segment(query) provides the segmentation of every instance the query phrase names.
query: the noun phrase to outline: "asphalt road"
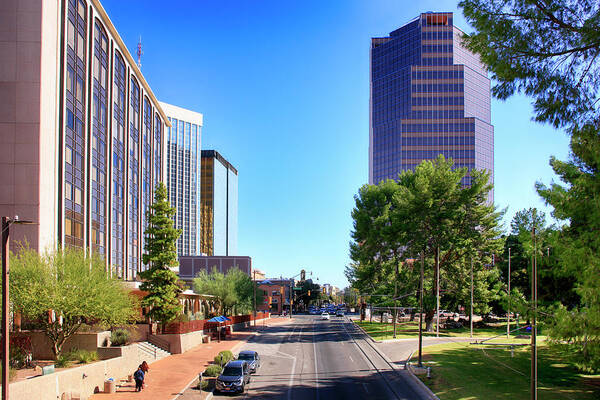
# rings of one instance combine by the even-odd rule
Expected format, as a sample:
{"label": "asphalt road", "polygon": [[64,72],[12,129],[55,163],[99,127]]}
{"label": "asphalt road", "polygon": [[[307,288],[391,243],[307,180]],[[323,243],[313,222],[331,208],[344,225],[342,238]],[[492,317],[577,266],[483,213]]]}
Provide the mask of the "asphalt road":
{"label": "asphalt road", "polygon": [[[382,355],[369,343],[367,338],[346,319],[332,316],[330,320],[321,320],[319,316],[298,315],[293,317],[289,324],[281,324],[270,327],[247,343],[242,349],[257,350],[261,356],[261,365],[257,373],[253,375],[245,394],[237,397],[252,399],[320,400],[341,399],[423,399],[421,393],[404,370],[394,370]],[[214,397],[231,397],[228,395],[217,395]]]}

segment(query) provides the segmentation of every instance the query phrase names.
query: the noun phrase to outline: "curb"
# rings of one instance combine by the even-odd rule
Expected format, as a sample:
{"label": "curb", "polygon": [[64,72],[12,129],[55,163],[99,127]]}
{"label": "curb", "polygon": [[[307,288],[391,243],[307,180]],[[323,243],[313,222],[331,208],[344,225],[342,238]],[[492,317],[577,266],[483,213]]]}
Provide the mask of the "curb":
{"label": "curb", "polygon": [[360,325],[356,324],[354,320],[350,319],[350,320],[354,326],[355,326],[366,335],[368,339],[372,341],[374,343],[384,343],[381,341],[376,340],[367,333]]}
{"label": "curb", "polygon": [[409,365],[407,369],[408,373],[408,376],[412,379],[413,383],[426,393],[431,399],[439,400],[439,399],[426,384],[422,381],[413,373],[412,369]]}
{"label": "curb", "polygon": [[[199,377],[194,377],[178,394],[174,396],[171,400],[177,400],[185,391],[189,389],[198,378]],[[248,340],[251,337],[260,333],[259,331],[253,331],[249,338],[239,343],[232,347],[230,351],[233,352],[237,351],[238,348],[246,344]],[[209,391],[206,396],[205,400],[209,400],[212,399],[214,395],[212,391]]]}

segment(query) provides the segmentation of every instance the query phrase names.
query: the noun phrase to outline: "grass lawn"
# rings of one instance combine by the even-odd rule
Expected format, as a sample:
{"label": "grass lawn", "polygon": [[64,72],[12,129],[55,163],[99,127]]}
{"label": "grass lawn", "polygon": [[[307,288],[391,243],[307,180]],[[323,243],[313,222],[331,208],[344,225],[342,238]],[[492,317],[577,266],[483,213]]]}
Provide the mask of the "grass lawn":
{"label": "grass lawn", "polygon": [[[493,348],[462,343],[449,343],[424,347],[424,365],[432,367],[431,379],[421,375],[420,377],[441,400],[499,399],[524,400],[530,399],[530,347],[521,347],[516,349],[512,358],[510,350],[502,348]],[[600,375],[591,376],[579,374],[573,367],[565,363],[561,357],[542,344],[538,346],[538,397],[545,400],[574,399],[588,400],[600,398]]]}
{"label": "grass lawn", "polygon": [[[355,323],[361,327],[372,337],[377,340],[393,339],[393,324],[389,323],[384,323],[364,321],[355,321]],[[506,339],[506,322],[502,323],[493,323],[484,328],[474,328],[474,337],[491,337],[501,335]],[[414,338],[418,336],[418,321],[412,322],[399,322],[397,325],[397,338]],[[440,329],[440,337],[468,337],[470,334],[470,326],[454,329]],[[423,332],[424,336],[436,336],[434,324],[434,332],[431,333]],[[511,322],[511,330],[516,329],[516,324]],[[522,331],[521,334],[528,334]],[[542,334],[538,330],[538,335]],[[524,325],[522,322],[520,326]]]}

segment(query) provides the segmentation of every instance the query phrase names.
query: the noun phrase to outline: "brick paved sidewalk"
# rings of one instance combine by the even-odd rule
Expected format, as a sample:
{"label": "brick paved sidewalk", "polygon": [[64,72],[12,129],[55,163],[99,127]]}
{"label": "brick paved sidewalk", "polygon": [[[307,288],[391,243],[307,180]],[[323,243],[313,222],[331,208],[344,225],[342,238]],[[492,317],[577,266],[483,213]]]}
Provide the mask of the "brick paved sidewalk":
{"label": "brick paved sidewalk", "polygon": [[[172,355],[151,364],[150,369],[145,379],[146,388],[140,392],[135,392],[135,382],[128,383],[125,376],[118,383],[117,393],[112,394],[100,393],[91,396],[89,400],[126,400],[130,399],[149,400],[171,400],[183,392],[186,388],[209,364],[220,351],[227,350],[234,351],[253,335],[257,333],[252,330],[246,331],[234,332],[231,339],[223,340],[219,343],[214,341],[208,344],[202,344],[185,353]],[[275,318],[268,320],[267,325],[272,325],[289,322],[289,318]],[[262,328],[262,323],[257,323],[257,328]]]}

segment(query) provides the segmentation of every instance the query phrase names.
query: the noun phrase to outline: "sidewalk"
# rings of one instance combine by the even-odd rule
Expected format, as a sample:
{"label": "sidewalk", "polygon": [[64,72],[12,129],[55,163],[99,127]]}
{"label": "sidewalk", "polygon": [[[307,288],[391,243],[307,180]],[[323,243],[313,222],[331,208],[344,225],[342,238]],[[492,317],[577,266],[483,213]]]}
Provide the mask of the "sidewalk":
{"label": "sidewalk", "polygon": [[[213,341],[209,344],[202,344],[185,353],[172,355],[151,364],[145,380],[146,388],[140,392],[135,392],[135,382],[126,382],[126,377],[122,377],[118,383],[117,393],[112,394],[100,393],[91,396],[89,400],[126,400],[130,399],[149,400],[171,400],[183,392],[186,388],[209,364],[220,351],[229,350],[233,352],[257,332],[251,328],[246,331],[234,332],[231,339],[219,342]],[[268,319],[267,325],[271,325],[286,322],[283,318]],[[257,328],[262,328],[261,324],[257,324]]]}

